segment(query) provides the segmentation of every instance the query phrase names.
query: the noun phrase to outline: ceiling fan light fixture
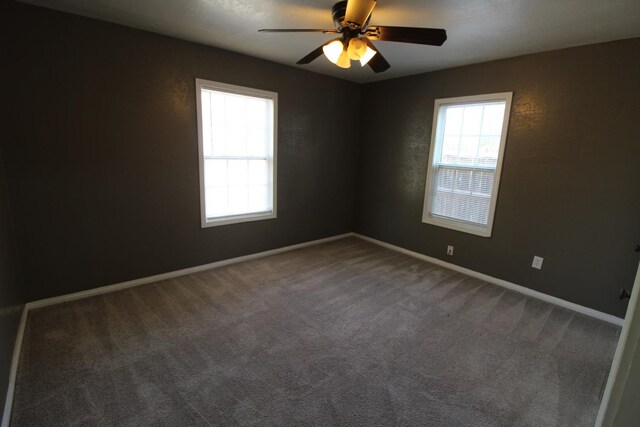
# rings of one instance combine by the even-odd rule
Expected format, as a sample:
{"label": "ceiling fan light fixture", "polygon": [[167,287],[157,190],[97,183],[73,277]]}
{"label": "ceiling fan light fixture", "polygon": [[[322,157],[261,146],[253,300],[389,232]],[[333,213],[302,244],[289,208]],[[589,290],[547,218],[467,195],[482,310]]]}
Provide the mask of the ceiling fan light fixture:
{"label": "ceiling fan light fixture", "polygon": [[360,59],[361,66],[363,67],[376,55],[377,51],[368,46],[366,46],[366,51],[362,57]]}
{"label": "ceiling fan light fixture", "polygon": [[349,43],[347,50],[348,56],[349,54],[350,59],[355,60],[359,60],[366,54],[368,47],[362,39],[358,38],[352,38]]}
{"label": "ceiling fan light fixture", "polygon": [[335,39],[322,47],[323,52],[329,61],[337,65],[339,60],[341,56],[344,51],[344,46],[343,42],[339,39]]}
{"label": "ceiling fan light fixture", "polygon": [[390,26],[369,26],[372,12],[377,3],[376,0],[343,0],[337,2],[332,8],[332,16],[336,29],[260,29],[259,32],[286,33],[312,33],[335,34],[340,36],[321,45],[296,62],[299,66],[309,64],[324,54],[330,62],[342,68],[351,68],[351,60],[359,60],[362,66],[368,65],[375,73],[380,73],[389,69],[390,65],[381,53],[373,45],[370,40],[436,46],[441,46],[447,39],[446,30],[437,28],[400,27]]}

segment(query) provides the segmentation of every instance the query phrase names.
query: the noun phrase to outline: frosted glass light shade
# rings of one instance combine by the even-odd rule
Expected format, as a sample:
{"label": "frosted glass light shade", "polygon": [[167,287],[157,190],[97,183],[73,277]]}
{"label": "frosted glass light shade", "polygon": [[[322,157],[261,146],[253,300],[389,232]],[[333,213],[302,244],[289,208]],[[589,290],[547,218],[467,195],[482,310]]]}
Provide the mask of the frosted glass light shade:
{"label": "frosted glass light shade", "polygon": [[336,63],[336,65],[342,68],[350,68],[351,66],[351,61],[345,49],[343,51],[338,59]]}
{"label": "frosted glass light shade", "polygon": [[368,47],[362,39],[358,38],[354,38],[349,41],[347,52],[351,60],[358,60],[362,58],[366,54]]}
{"label": "frosted glass light shade", "polygon": [[360,59],[361,66],[364,67],[373,57],[378,52],[368,47],[370,46],[366,46],[366,51],[362,57]]}
{"label": "frosted glass light shade", "polygon": [[337,64],[339,59],[341,55],[344,50],[344,46],[342,40],[336,39],[325,45],[322,49],[325,55],[330,62]]}

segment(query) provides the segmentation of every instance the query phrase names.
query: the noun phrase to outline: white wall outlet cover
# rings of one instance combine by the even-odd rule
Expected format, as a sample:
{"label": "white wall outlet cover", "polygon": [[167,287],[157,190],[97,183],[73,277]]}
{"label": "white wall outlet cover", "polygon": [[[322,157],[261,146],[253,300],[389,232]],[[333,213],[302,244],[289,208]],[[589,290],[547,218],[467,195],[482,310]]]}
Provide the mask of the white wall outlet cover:
{"label": "white wall outlet cover", "polygon": [[542,269],[543,259],[542,257],[534,256],[532,264],[532,267],[538,269]]}
{"label": "white wall outlet cover", "polygon": [[454,252],[454,247],[450,245],[448,246],[447,247],[447,255],[448,255],[452,256]]}

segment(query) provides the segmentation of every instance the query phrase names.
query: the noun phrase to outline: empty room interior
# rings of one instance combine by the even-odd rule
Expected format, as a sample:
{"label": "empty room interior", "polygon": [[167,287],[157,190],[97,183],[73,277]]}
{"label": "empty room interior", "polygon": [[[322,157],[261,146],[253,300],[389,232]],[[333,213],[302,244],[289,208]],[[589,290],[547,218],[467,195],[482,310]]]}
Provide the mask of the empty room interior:
{"label": "empty room interior", "polygon": [[1,0],[4,88],[0,150],[0,394],[4,426],[76,425],[635,426],[640,420],[640,119],[640,3],[636,0],[584,1],[306,0],[229,1],[209,0]]}

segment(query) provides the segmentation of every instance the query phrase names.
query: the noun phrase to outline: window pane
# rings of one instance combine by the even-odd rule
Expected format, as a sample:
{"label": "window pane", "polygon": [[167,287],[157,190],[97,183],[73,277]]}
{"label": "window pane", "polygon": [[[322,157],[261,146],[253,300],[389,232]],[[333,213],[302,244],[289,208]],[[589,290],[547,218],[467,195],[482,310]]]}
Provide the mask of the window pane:
{"label": "window pane", "polygon": [[243,213],[258,212],[265,212],[271,210],[272,206],[269,200],[269,161],[265,160],[205,160],[205,178],[206,212],[208,217],[219,216],[225,216]]}
{"label": "window pane", "polygon": [[207,217],[223,216],[228,214],[228,191],[226,187],[218,188],[205,188],[205,199],[206,213]]}
{"label": "window pane", "polygon": [[242,160],[206,159],[205,164],[205,179],[206,213],[208,217],[223,216],[254,212],[264,212],[272,209],[269,190],[271,169],[269,160]]}
{"label": "window pane", "polygon": [[226,136],[227,140],[227,149],[226,154],[230,156],[247,156],[246,131],[244,127],[232,126],[227,127],[227,132]]}
{"label": "window pane", "polygon": [[227,166],[228,160],[211,159],[207,159],[205,162],[205,187],[227,187],[228,165]]}
{"label": "window pane", "polygon": [[485,224],[487,223],[489,211],[490,202],[490,198],[475,197],[471,197],[468,201],[468,221],[476,223]]}
{"label": "window pane", "polygon": [[473,175],[471,191],[477,195],[490,196],[492,192],[493,188],[494,171],[475,171]]}
{"label": "window pane", "polygon": [[446,167],[440,166],[435,173],[434,195],[430,212],[439,216],[448,217],[456,220],[481,224],[487,224],[493,185],[494,171],[488,170],[458,169],[454,167]]}
{"label": "window pane", "polygon": [[438,161],[445,164],[496,166],[498,155],[505,104],[501,103],[489,102],[491,103],[456,106],[449,106],[443,107],[445,116],[445,127],[441,143],[441,157]]}
{"label": "window pane", "polygon": [[252,98],[247,100],[247,127],[255,129],[263,129],[268,126],[267,119],[268,119],[267,112],[267,100],[265,99]]}
{"label": "window pane", "polygon": [[266,186],[269,181],[269,174],[270,172],[268,166],[269,161],[265,160],[250,160],[248,163],[248,184],[253,186],[257,185]]}
{"label": "window pane", "polygon": [[271,209],[268,202],[268,189],[266,185],[259,186],[249,186],[249,210],[256,212],[267,211]]}
{"label": "window pane", "polygon": [[441,158],[440,162],[449,164],[452,163],[458,163],[459,161],[460,139],[460,135],[451,135],[445,134],[443,140],[443,144]]}
{"label": "window pane", "polygon": [[212,140],[212,147],[211,156],[222,156],[226,155],[227,150],[226,135],[226,128],[222,125],[217,126],[213,126],[211,130]]}
{"label": "window pane", "polygon": [[503,122],[504,112],[505,106],[503,102],[499,104],[491,104],[484,107],[484,116],[482,124],[482,135],[493,135],[498,136],[501,134]]}
{"label": "window pane", "polygon": [[480,134],[482,122],[483,111],[484,107],[476,105],[464,106],[464,110],[462,132],[463,135],[472,135],[476,136]]}
{"label": "window pane", "polygon": [[436,192],[434,197],[433,214],[462,221],[476,223],[483,225],[487,224],[490,202],[491,198],[487,197],[468,196],[463,194],[447,192]]}
{"label": "window pane", "polygon": [[456,172],[455,187],[454,187],[457,193],[462,193],[467,194],[471,191],[470,186],[471,188],[471,170],[459,170],[454,172]]}
{"label": "window pane", "polygon": [[455,170],[450,168],[439,168],[436,175],[436,183],[435,188],[436,186],[437,191],[453,191],[455,182]]}
{"label": "window pane", "polygon": [[462,132],[462,127],[464,111],[464,107],[446,107],[445,126],[445,135],[460,135]]}
{"label": "window pane", "polygon": [[243,96],[232,94],[227,94],[225,95],[226,123],[229,127],[244,128],[246,124],[246,102]]}
{"label": "window pane", "polygon": [[235,186],[229,188],[229,214],[238,214],[245,213],[249,211],[248,206],[248,188],[245,186]]}
{"label": "window pane", "polygon": [[478,157],[476,163],[480,165],[493,166],[495,169],[499,152],[500,142],[500,136],[481,136],[479,142]]}
{"label": "window pane", "polygon": [[247,129],[247,155],[255,157],[267,157],[269,154],[267,136],[267,132],[263,129]]}
{"label": "window pane", "polygon": [[476,163],[477,156],[478,152],[479,142],[479,138],[476,134],[471,136],[462,136],[460,142],[460,147],[458,161],[457,163],[471,165]]}
{"label": "window pane", "polygon": [[224,94],[216,92],[205,90],[205,92],[210,92],[211,108],[211,122],[213,126],[224,126],[226,121],[225,108],[225,98]]}
{"label": "window pane", "polygon": [[228,160],[228,185],[231,187],[235,187],[246,186],[248,183],[248,171],[247,160]]}

